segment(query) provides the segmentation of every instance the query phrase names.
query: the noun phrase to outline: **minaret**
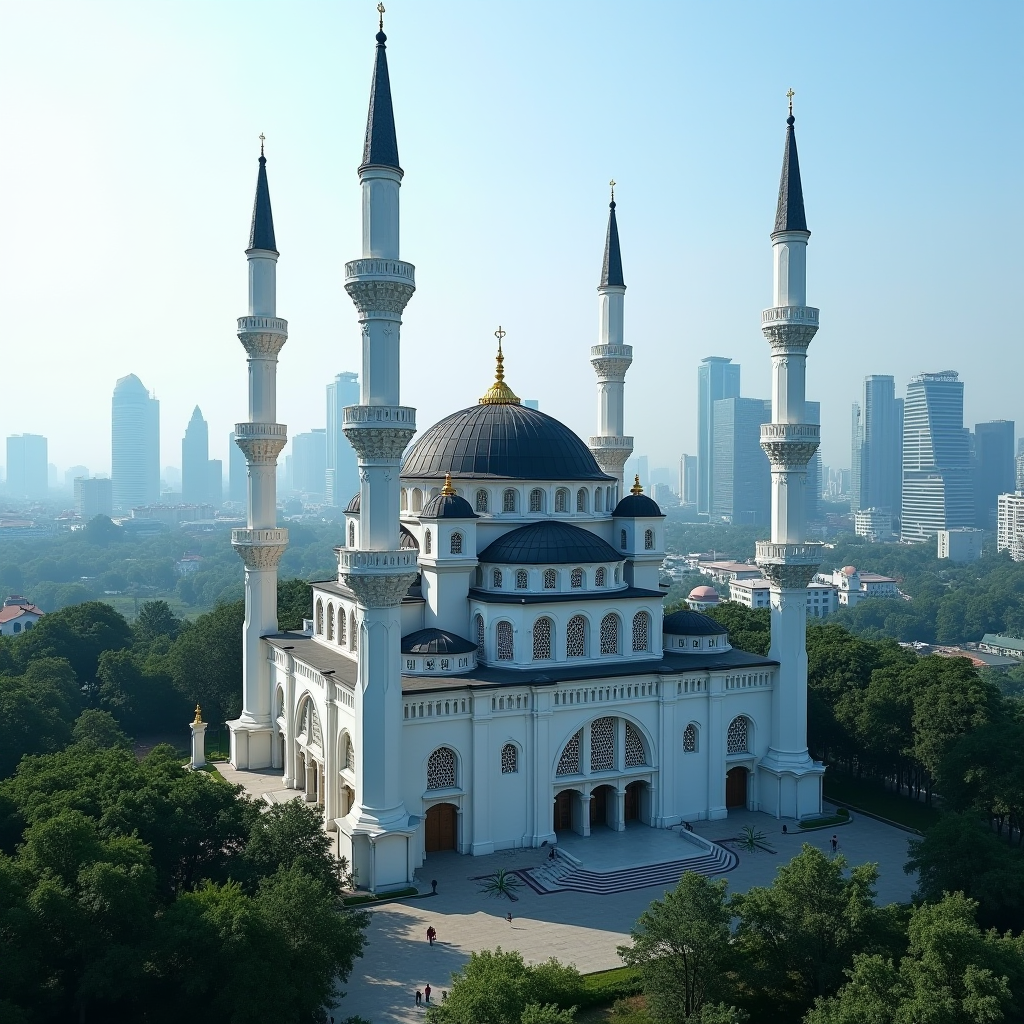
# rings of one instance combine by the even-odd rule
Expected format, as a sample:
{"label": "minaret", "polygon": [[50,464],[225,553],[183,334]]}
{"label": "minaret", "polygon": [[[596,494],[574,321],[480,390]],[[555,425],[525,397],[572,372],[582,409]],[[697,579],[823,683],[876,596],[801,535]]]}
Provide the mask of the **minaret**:
{"label": "minaret", "polygon": [[601,280],[598,287],[600,316],[599,343],[591,348],[591,361],[598,378],[598,435],[589,438],[589,446],[601,470],[615,477],[618,482],[616,501],[622,496],[624,464],[633,451],[633,437],[624,435],[624,377],[632,361],[632,347],[623,343],[624,325],[624,298],[626,287],[624,283],[616,217],[613,179],[610,183],[611,197]]}
{"label": "minaret", "polygon": [[763,760],[758,799],[761,808],[779,816],[799,818],[820,812],[822,765],[811,760],[807,747],[806,588],[819,564],[821,545],[805,540],[807,466],[819,444],[820,426],[805,421],[805,378],[807,349],[818,328],[818,309],[806,305],[806,250],[810,234],[806,225],[790,91],[790,107],[776,219],[772,235],[774,271],[773,307],[762,312],[762,330],[772,349],[772,422],[761,427],[761,445],[770,460],[772,484],[771,541],[757,541],[757,561],[771,585],[771,658],[781,663],[773,694],[772,727],[769,751]]}
{"label": "minaret", "polygon": [[362,334],[361,404],[344,408],[344,432],[357,454],[360,477],[359,547],[339,549],[339,581],[355,594],[357,602],[358,685],[355,693],[357,801],[341,828],[351,847],[351,862],[362,883],[377,891],[406,885],[412,877],[414,827],[410,826],[401,790],[402,748],[401,626],[399,605],[417,575],[417,552],[400,548],[400,458],[415,432],[415,409],[399,405],[401,315],[415,289],[413,265],[399,260],[399,191],[403,175],[399,161],[382,18],[380,19],[362,163],[358,169],[362,195],[362,257],[345,265],[345,288],[357,308]]}
{"label": "minaret", "polygon": [[268,660],[261,648],[261,636],[277,631],[277,567],[288,542],[287,531],[276,526],[276,460],[287,440],[287,426],[276,422],[276,359],[287,339],[287,321],[276,316],[276,265],[278,260],[262,136],[261,152],[249,243],[246,252],[248,262],[249,314],[238,319],[238,336],[248,355],[249,420],[235,425],[235,442],[246,456],[248,477],[247,528],[232,531],[232,544],[245,563],[245,618],[243,628],[243,705],[241,718],[228,724],[231,732],[231,762],[237,768],[257,768],[273,766],[270,681]]}

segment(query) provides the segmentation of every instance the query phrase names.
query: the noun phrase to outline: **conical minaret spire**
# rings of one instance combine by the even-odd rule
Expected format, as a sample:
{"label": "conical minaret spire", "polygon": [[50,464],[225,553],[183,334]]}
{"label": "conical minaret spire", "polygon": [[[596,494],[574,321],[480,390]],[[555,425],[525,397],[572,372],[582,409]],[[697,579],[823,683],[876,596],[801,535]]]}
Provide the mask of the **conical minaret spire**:
{"label": "conical minaret spire", "polygon": [[377,43],[363,153],[362,166],[374,166],[389,167],[401,173],[386,51],[387,37],[383,31],[381,18],[381,29],[376,36]]}
{"label": "conical minaret spire", "polygon": [[616,478],[618,485],[617,499],[622,496],[624,464],[633,450],[633,437],[624,435],[624,378],[632,360],[632,348],[624,343],[624,300],[625,290],[614,194],[615,180],[610,181],[611,196],[602,270],[599,286],[599,343],[591,348],[591,361],[598,378],[598,435],[589,438],[589,446],[602,471]]}
{"label": "conical minaret spire", "polygon": [[820,563],[820,544],[807,543],[805,522],[807,465],[819,446],[819,426],[805,421],[806,351],[818,328],[819,310],[806,305],[806,251],[810,235],[806,224],[790,94],[790,105],[775,227],[771,236],[773,248],[773,306],[762,313],[762,330],[772,349],[772,422],[761,427],[761,445],[770,460],[772,482],[771,540],[757,542],[757,562],[771,585],[771,658],[780,664],[773,691],[772,730],[769,751],[761,762],[760,805],[778,816],[801,818],[820,812],[822,765],[810,759],[807,746],[806,588]]}
{"label": "conical minaret spire", "polygon": [[231,759],[236,768],[281,767],[273,741],[271,683],[267,659],[261,648],[261,637],[277,630],[277,567],[287,545],[287,532],[276,525],[276,460],[287,440],[287,426],[276,422],[276,359],[287,339],[287,322],[276,315],[276,267],[278,259],[262,135],[261,149],[249,243],[246,252],[248,264],[249,314],[238,319],[238,337],[247,352],[249,384],[249,420],[235,425],[235,441],[245,455],[248,469],[247,528],[232,531],[232,543],[245,565],[245,619],[243,627],[243,697],[241,718],[228,724],[231,732]]}

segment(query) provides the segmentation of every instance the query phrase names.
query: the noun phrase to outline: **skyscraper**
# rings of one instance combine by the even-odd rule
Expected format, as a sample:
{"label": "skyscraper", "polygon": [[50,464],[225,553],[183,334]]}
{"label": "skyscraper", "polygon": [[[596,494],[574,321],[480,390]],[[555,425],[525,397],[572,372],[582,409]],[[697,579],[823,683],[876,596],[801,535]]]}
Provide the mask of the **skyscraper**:
{"label": "skyscraper", "polygon": [[975,501],[976,527],[984,529],[994,524],[999,494],[1011,492],[1015,489],[1016,481],[1014,446],[1015,425],[1013,421],[997,420],[975,424],[975,450],[976,456],[975,479]]}
{"label": "skyscraper", "polygon": [[734,397],[716,401],[713,406],[714,468],[711,514],[714,519],[722,519],[737,525],[763,525],[769,522],[771,502],[770,462],[761,447],[761,425],[772,421],[771,401]]}
{"label": "skyscraper", "polygon": [[871,375],[864,378],[861,403],[854,405],[852,458],[853,480],[852,510],[875,508],[897,514],[901,504],[902,474],[902,434],[903,400],[895,398],[895,381],[891,375]]}
{"label": "skyscraper", "polygon": [[47,439],[41,435],[27,434],[20,434],[7,437],[7,493],[9,497],[38,499],[48,497],[48,446]]}
{"label": "skyscraper", "polygon": [[680,458],[679,481],[679,494],[681,502],[685,504],[695,504],[697,499],[697,456],[684,454]]}
{"label": "skyscraper", "polygon": [[187,504],[205,504],[210,502],[210,491],[211,475],[209,463],[209,449],[208,426],[202,415],[200,408],[196,405],[182,441],[182,501]]}
{"label": "skyscraper", "polygon": [[299,492],[312,496],[323,496],[325,487],[327,439],[325,428],[318,428],[306,433],[298,434],[292,439],[292,487]]}
{"label": "skyscraper", "polygon": [[160,497],[159,436],[159,402],[150,394],[136,375],[131,374],[118,380],[112,397],[112,473],[113,503],[115,510],[127,511],[133,507],[156,503]]}
{"label": "skyscraper", "polygon": [[325,500],[328,505],[345,507],[359,488],[359,479],[356,455],[343,431],[343,408],[359,404],[360,394],[358,374],[350,372],[341,372],[326,388],[327,407]]}
{"label": "skyscraper", "polygon": [[908,542],[922,541],[934,536],[938,530],[974,525],[975,518],[968,432],[963,428],[963,383],[955,371],[922,374],[912,379],[908,385],[905,407],[902,456],[903,478],[901,541]]}
{"label": "skyscraper", "polygon": [[714,500],[714,403],[719,400],[740,397],[740,365],[725,357],[706,357],[698,368],[698,400],[697,509],[699,513],[710,513]]}

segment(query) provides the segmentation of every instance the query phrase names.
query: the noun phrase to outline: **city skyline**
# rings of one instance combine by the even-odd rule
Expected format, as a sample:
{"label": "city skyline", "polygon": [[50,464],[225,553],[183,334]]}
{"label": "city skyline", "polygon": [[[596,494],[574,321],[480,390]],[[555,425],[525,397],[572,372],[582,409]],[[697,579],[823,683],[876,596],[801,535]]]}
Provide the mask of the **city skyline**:
{"label": "city skyline", "polygon": [[[403,22],[395,114],[415,184],[431,202],[413,204],[403,227],[434,287],[409,304],[407,385],[423,426],[436,421],[450,400],[471,401],[489,378],[491,332],[505,325],[508,381],[585,436],[593,430],[593,379],[587,356],[598,332],[592,298],[599,279],[609,177],[617,178],[618,226],[631,287],[625,334],[636,351],[625,394],[625,427],[655,464],[670,465],[696,447],[688,394],[674,431],[664,429],[665,412],[677,403],[664,369],[722,351],[749,367],[747,393],[769,393],[752,318],[767,302],[763,276],[778,140],[771,135],[789,86],[795,89],[815,246],[814,287],[828,313],[807,390],[824,400],[823,455],[830,466],[847,463],[850,381],[871,373],[894,375],[900,388],[923,369],[920,340],[928,338],[930,367],[958,364],[968,387],[966,419],[1021,418],[1011,374],[982,382],[982,364],[997,361],[1016,331],[1010,296],[1020,272],[1021,199],[1013,187],[1020,164],[1020,99],[1006,54],[1023,18],[1018,9],[936,6],[927,20],[877,4],[858,8],[857,16],[797,3],[782,21],[765,8],[665,4],[626,14],[609,5],[569,8],[566,33],[537,32],[550,16],[539,3],[466,13],[454,3],[420,7],[396,0],[393,15]],[[372,10],[311,4],[295,10],[254,3],[245,19],[229,9],[202,10],[186,4],[157,12],[131,5],[96,3],[86,13],[74,5],[8,7],[0,16],[9,36],[48,42],[12,53],[0,76],[14,103],[0,195],[20,200],[4,210],[11,230],[3,258],[13,334],[23,340],[0,387],[0,430],[47,434],[53,463],[108,468],[105,400],[113,381],[131,371],[147,382],[164,406],[161,466],[175,461],[178,432],[196,403],[208,413],[214,458],[228,459],[227,437],[246,398],[235,374],[243,359],[227,299],[241,279],[236,262],[248,215],[244,195],[261,131],[276,167],[275,210],[281,245],[291,260],[279,283],[294,319],[293,346],[285,353],[280,417],[295,435],[325,425],[305,398],[306,388],[326,386],[338,368],[357,365],[358,332],[337,319],[342,242],[358,236],[358,215],[340,199],[353,178],[365,101],[345,101],[369,70],[358,43]],[[956,288],[985,298],[987,330],[978,337],[968,305],[947,302],[953,272],[942,255],[949,195],[975,195],[972,218],[986,227],[986,244],[956,266]],[[454,164],[472,167],[486,151],[486,172],[452,177],[427,161],[437,109],[453,107],[441,143]],[[524,299],[517,269],[535,262],[539,239],[559,244],[558,274],[541,274]],[[53,402],[41,408],[16,383],[29,377],[41,350],[52,367]],[[50,257],[69,235],[96,240],[90,262],[67,275]],[[281,74],[255,83],[239,69],[270,33]],[[90,340],[90,360],[75,359],[51,324],[72,315]],[[670,171],[665,187],[654,188],[644,139],[660,138]],[[604,105],[589,100],[616,62],[627,69]],[[533,186],[537,151],[543,153],[554,189]],[[858,73],[822,42],[841,33]],[[457,46],[469,63],[457,70],[435,56]],[[62,187],[68,151],[75,153],[76,190]],[[686,315],[663,316],[665,294],[678,294]],[[195,70],[183,87],[169,71],[183,61]],[[871,225],[883,225],[893,244],[879,251]],[[965,337],[972,337],[972,367],[956,358]],[[84,18],[95,33],[95,46],[79,49]],[[969,135],[963,146],[948,145],[950,124]],[[469,96],[461,84],[465,74],[484,84]],[[874,329],[860,327],[869,294]],[[795,56],[785,66],[774,58],[780,46]]]}

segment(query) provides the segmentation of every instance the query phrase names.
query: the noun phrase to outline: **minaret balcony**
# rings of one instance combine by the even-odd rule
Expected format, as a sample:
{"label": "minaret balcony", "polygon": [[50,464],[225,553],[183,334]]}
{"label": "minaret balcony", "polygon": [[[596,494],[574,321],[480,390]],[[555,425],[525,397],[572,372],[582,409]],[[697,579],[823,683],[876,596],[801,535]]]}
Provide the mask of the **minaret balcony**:
{"label": "minaret balcony", "polygon": [[761,425],[760,444],[768,456],[773,468],[784,469],[798,469],[806,466],[820,445],[820,426],[816,424],[787,424],[769,423]]}
{"label": "minaret balcony", "polygon": [[258,316],[245,316],[237,319],[238,333],[248,333],[252,332],[263,333],[279,333],[287,336],[287,320],[278,317]]}
{"label": "minaret balcony", "polygon": [[624,344],[622,345],[596,345],[591,347],[591,359],[617,359],[632,360],[632,346]]}
{"label": "minaret balcony", "polygon": [[602,436],[591,436],[589,439],[588,447],[592,449],[616,449],[632,451],[634,443],[634,436],[624,436],[604,435]]}
{"label": "minaret balcony", "polygon": [[803,306],[783,306],[762,310],[762,327],[787,324],[819,326],[819,308]]}
{"label": "minaret balcony", "polygon": [[816,567],[821,564],[823,545],[819,543],[778,543],[770,541],[757,541],[755,562],[760,566],[785,565]]}
{"label": "minaret balcony", "polygon": [[418,572],[418,551],[404,548],[392,550],[364,550],[343,548],[338,550],[338,563],[339,573],[345,575],[398,575]]}
{"label": "minaret balcony", "polygon": [[244,422],[235,424],[234,430],[236,441],[243,439],[260,440],[273,440],[280,439],[287,440],[287,425],[275,423],[264,423]]}
{"label": "minaret balcony", "polygon": [[343,422],[346,427],[360,427],[365,425],[380,426],[393,426],[416,429],[415,408],[389,405],[355,405],[344,407],[343,412]]}
{"label": "minaret balcony", "polygon": [[255,547],[288,545],[288,530],[281,528],[259,529],[250,529],[241,528],[232,530],[231,543],[237,547]]}

